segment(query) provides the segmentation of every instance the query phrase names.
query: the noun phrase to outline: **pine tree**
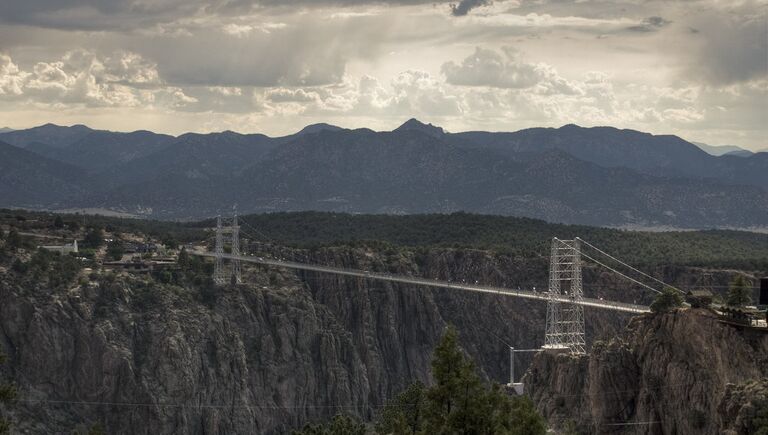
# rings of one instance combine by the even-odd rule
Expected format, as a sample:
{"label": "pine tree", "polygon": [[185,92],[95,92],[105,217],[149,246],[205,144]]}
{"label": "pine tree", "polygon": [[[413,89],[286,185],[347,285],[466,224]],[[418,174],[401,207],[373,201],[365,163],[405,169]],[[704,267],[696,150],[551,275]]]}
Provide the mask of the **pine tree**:
{"label": "pine tree", "polygon": [[674,309],[681,307],[683,303],[683,299],[679,291],[669,287],[665,287],[660,294],[656,296],[655,300],[651,303],[650,308],[653,313],[664,313],[672,311]]}
{"label": "pine tree", "polygon": [[179,267],[182,271],[184,271],[188,270],[190,261],[189,255],[187,252],[185,247],[182,247],[178,255],[177,263]]}
{"label": "pine tree", "polygon": [[545,420],[537,414],[529,398],[511,398],[497,385],[487,386],[476,372],[474,365],[459,348],[456,331],[450,326],[433,353],[432,374],[435,384],[426,390],[421,384],[414,384],[384,408],[376,424],[376,432],[382,434],[494,434],[537,435],[546,433]]}
{"label": "pine tree", "polygon": [[99,228],[93,228],[86,233],[84,240],[84,246],[91,248],[96,249],[103,245],[104,241],[103,235],[103,231]]}
{"label": "pine tree", "polygon": [[424,424],[424,411],[426,395],[426,387],[419,381],[413,383],[393,400],[388,403],[382,411],[376,423],[375,428],[376,432],[382,434],[417,434],[422,433]]}
{"label": "pine tree", "polygon": [[21,237],[18,232],[15,228],[11,228],[7,236],[6,241],[6,245],[10,251],[14,251],[22,247],[22,241]]}
{"label": "pine tree", "polygon": [[305,425],[301,430],[295,431],[294,430],[293,435],[365,435],[366,432],[365,425],[354,418],[343,415],[336,415],[329,423],[315,425],[309,424]]}
{"label": "pine tree", "polygon": [[[17,391],[13,385],[3,383],[0,383],[0,404],[6,405],[11,404],[16,401]],[[11,425],[9,420],[8,420],[2,415],[0,415],[0,435],[10,434]],[[0,353],[0,364],[4,363],[6,358],[4,354]]]}
{"label": "pine tree", "polygon": [[726,301],[727,305],[734,306],[744,306],[749,304],[752,302],[751,293],[751,286],[752,284],[741,275],[737,275],[730,285]]}

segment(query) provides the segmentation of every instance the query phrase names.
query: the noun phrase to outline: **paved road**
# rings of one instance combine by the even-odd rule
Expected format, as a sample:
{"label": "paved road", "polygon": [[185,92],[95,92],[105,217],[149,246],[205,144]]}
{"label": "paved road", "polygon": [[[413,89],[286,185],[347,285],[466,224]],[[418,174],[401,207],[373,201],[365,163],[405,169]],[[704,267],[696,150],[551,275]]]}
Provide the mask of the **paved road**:
{"label": "paved road", "polygon": [[[229,254],[222,254],[225,259],[240,259],[241,261],[294,269],[350,276],[424,286],[454,289],[547,301],[549,297],[546,293],[524,290],[514,290],[497,287],[477,285],[444,281],[401,275],[397,275],[309,264],[251,256],[236,256]],[[580,305],[602,309],[633,313],[644,313],[650,311],[648,306],[623,303],[590,298],[583,298]],[[209,252],[191,251],[190,254],[213,257],[215,253]],[[569,303],[574,302],[566,295],[555,297],[559,301]]]}

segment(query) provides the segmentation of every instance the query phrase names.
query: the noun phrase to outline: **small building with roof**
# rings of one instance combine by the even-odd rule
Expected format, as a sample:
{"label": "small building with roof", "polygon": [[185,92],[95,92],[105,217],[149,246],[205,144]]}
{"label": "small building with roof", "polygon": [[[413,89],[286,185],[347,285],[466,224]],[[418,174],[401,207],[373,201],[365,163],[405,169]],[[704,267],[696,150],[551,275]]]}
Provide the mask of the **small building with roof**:
{"label": "small building with roof", "polygon": [[692,308],[707,308],[711,305],[714,296],[712,292],[708,290],[704,289],[698,290],[689,290],[686,294],[686,301],[690,304]]}
{"label": "small building with roof", "polygon": [[71,253],[78,253],[78,244],[76,239],[71,244],[59,245],[47,245],[39,246],[39,248],[47,250],[52,252],[56,252],[62,255],[67,255]]}

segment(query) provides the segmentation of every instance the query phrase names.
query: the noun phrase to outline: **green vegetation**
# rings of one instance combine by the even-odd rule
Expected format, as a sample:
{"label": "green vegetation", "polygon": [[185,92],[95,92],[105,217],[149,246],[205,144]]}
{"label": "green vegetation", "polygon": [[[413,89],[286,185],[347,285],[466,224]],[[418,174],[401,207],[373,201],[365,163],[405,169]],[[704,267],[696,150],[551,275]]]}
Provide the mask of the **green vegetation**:
{"label": "green vegetation", "polygon": [[393,433],[398,434],[415,434],[423,431],[424,407],[426,399],[425,394],[426,388],[421,382],[415,382],[386,405],[375,424],[376,433],[383,434]]}
{"label": "green vegetation", "polygon": [[366,431],[365,425],[357,420],[355,418],[343,415],[336,415],[330,422],[323,424],[317,424],[315,425],[309,424],[305,426],[300,430],[292,432],[295,435],[365,435]]}
{"label": "green vegetation", "polygon": [[740,307],[742,306],[749,305],[752,301],[752,283],[746,279],[741,275],[737,275],[731,283],[729,287],[728,293],[726,301],[727,305]]}
{"label": "green vegetation", "polygon": [[[0,383],[0,404],[5,405],[9,405],[15,402],[17,395],[17,391],[14,385],[4,383]],[[4,415],[0,413],[0,435],[10,434],[11,427],[11,423]],[[0,364],[5,363],[6,355],[0,352]]]}
{"label": "green vegetation", "polygon": [[52,288],[62,287],[71,284],[82,269],[82,263],[77,259],[71,256],[50,252],[43,249],[38,249],[31,257],[29,261],[25,262],[18,258],[14,260],[11,266],[11,270],[18,274],[19,282],[24,284],[28,288],[33,288],[38,284],[47,282],[48,286]]}
{"label": "green vegetation", "polygon": [[125,252],[122,242],[118,240],[115,240],[108,243],[107,248],[106,255],[111,259],[116,261],[120,260]]}
{"label": "green vegetation", "polygon": [[755,410],[754,417],[751,422],[752,427],[755,435],[768,435],[768,398],[764,397],[761,399],[756,401],[755,406]]}
{"label": "green vegetation", "polygon": [[[477,434],[542,435],[546,433],[546,421],[536,412],[529,398],[509,397],[498,385],[487,385],[477,373],[473,362],[467,358],[458,345],[458,337],[454,328],[449,327],[433,353],[432,370],[434,385],[427,387],[416,381],[388,403],[379,414],[374,426],[376,434],[419,435]],[[293,435],[354,435],[366,433],[365,426],[355,419],[347,416],[337,415],[328,423],[316,425],[307,425],[299,431],[295,431]]]}
{"label": "green vegetation", "polygon": [[88,432],[87,435],[106,435],[106,432],[100,424],[95,424],[90,427]]}
{"label": "green vegetation", "polygon": [[97,249],[104,244],[104,237],[103,230],[97,226],[93,228],[89,229],[85,236],[83,243],[83,246],[87,248]]}
{"label": "green vegetation", "polygon": [[653,313],[666,313],[682,306],[684,301],[682,296],[678,290],[667,287],[662,290],[662,293],[658,294],[653,302],[651,303],[650,308]]}
{"label": "green vegetation", "polygon": [[[636,266],[664,264],[737,268],[744,270],[768,270],[768,235],[736,231],[656,232],[640,232],[571,225],[552,224],[533,219],[469,214],[465,213],[397,216],[385,215],[355,215],[319,212],[300,212],[251,215],[240,218],[245,222],[242,233],[294,247],[309,248],[331,245],[374,245],[379,242],[399,247],[432,247],[489,249],[502,253],[530,258],[548,257],[552,237],[567,238],[580,237]],[[207,220],[193,225],[210,228],[215,221]],[[259,234],[255,234],[251,228],[257,229]]]}
{"label": "green vegetation", "polygon": [[413,384],[388,404],[381,413],[375,425],[377,433],[414,434],[470,434],[477,433],[510,434],[544,434],[546,430],[545,421],[539,416],[528,398],[512,398],[502,391],[498,385],[487,386],[477,373],[474,365],[459,348],[456,331],[449,327],[433,354],[432,373],[435,384],[428,388],[419,383]]}
{"label": "green vegetation", "polygon": [[[768,235],[739,231],[641,232],[572,225],[552,224],[536,219],[481,215],[465,213],[397,216],[389,215],[357,215],[321,212],[298,212],[251,215],[243,217],[242,235],[291,247],[314,248],[331,245],[366,246],[385,249],[414,248],[458,248],[489,249],[499,253],[528,258],[544,258],[548,257],[551,237],[570,238],[578,236],[638,267],[657,264],[688,266],[701,266],[747,270],[768,270]],[[212,219],[191,223],[184,223],[96,216],[87,216],[87,228],[105,228],[109,232],[140,233],[170,245],[206,240],[210,234],[206,231],[216,224]],[[0,210],[0,223],[26,231],[53,226],[57,215],[36,212]],[[81,215],[61,215],[68,229],[76,231]]]}
{"label": "green vegetation", "polygon": [[11,228],[6,238],[5,244],[6,248],[12,252],[15,251],[23,246],[21,237],[16,229],[17,228]]}

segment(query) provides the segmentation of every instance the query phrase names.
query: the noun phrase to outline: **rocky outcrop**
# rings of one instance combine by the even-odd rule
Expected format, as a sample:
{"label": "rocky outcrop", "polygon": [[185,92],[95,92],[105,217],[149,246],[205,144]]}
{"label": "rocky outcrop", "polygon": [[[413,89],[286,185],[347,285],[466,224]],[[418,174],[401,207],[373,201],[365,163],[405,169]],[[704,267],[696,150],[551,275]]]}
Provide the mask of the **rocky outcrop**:
{"label": "rocky outcrop", "polygon": [[723,427],[728,429],[723,431],[728,435],[745,434],[753,434],[758,432],[757,424],[762,424],[764,429],[768,422],[768,378],[741,384],[727,384],[722,400],[718,408],[718,412],[722,419]]}
{"label": "rocky outcrop", "polygon": [[537,355],[523,380],[536,405],[552,424],[591,433],[624,433],[663,434],[676,433],[717,434],[727,430],[733,433],[749,433],[750,416],[755,416],[755,408],[765,396],[765,379],[768,374],[768,333],[746,330],[720,323],[714,314],[706,310],[684,309],[663,315],[643,315],[632,320],[622,337],[606,343],[595,343],[588,357],[546,353]]}

